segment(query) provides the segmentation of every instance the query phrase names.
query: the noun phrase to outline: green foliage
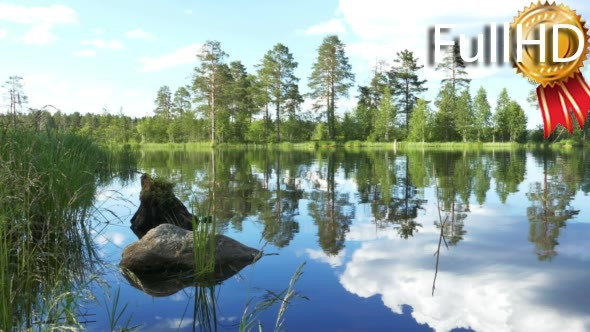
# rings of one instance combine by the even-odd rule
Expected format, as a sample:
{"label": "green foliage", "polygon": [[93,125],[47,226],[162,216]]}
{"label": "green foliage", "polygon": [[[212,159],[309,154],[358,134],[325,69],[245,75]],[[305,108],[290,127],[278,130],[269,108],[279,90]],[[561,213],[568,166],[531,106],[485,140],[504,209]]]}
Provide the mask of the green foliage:
{"label": "green foliage", "polygon": [[321,141],[327,139],[328,133],[327,135],[327,131],[323,123],[318,123],[315,127],[314,134],[313,132],[312,140],[319,141]]}
{"label": "green foliage", "polygon": [[266,134],[266,124],[264,120],[257,120],[259,121],[254,121],[249,127],[248,131],[246,135],[246,139],[250,142],[258,143],[262,143],[266,142],[267,137]]}
{"label": "green foliage", "polygon": [[517,102],[511,100],[505,87],[501,92],[498,98],[496,110],[494,117],[494,132],[498,140],[511,142],[524,140],[526,132],[526,117],[523,110]]}
{"label": "green foliage", "polygon": [[524,136],[526,132],[526,122],[527,120],[524,111],[517,102],[511,101],[507,109],[507,113],[508,121],[507,120],[509,137],[511,142],[518,141],[522,141],[526,138]]}
{"label": "green foliage", "polygon": [[172,111],[175,117],[180,117],[181,119],[186,112],[190,112],[192,108],[191,101],[191,95],[189,91],[189,87],[180,86],[174,94],[174,98],[172,106]]}
{"label": "green foliage", "polygon": [[474,130],[476,133],[476,138],[478,142],[483,140],[487,140],[491,130],[492,125],[491,118],[492,117],[490,104],[487,99],[487,94],[486,90],[482,87],[480,87],[477,92],[473,105],[474,119]]}
{"label": "green foliage", "polygon": [[248,74],[245,66],[239,61],[234,61],[230,63],[231,83],[228,110],[230,125],[228,129],[227,141],[244,142],[253,114],[258,110],[254,100],[253,91],[255,80],[254,76]]}
{"label": "green foliage", "polygon": [[408,141],[419,142],[424,142],[428,140],[430,134],[428,131],[429,122],[431,121],[431,112],[426,101],[422,99],[418,99],[416,106],[411,115],[409,125],[410,131],[408,137]]}
{"label": "green foliage", "polygon": [[137,126],[137,131],[141,138],[141,143],[161,143],[168,142],[168,135],[167,131],[168,127],[168,120],[162,117],[152,117],[154,118],[147,117],[140,121]]}
{"label": "green foliage", "polygon": [[374,130],[370,137],[370,141],[389,141],[394,137],[396,113],[396,109],[392,99],[392,95],[390,91],[389,87],[385,87],[385,90],[377,111],[377,116],[375,120]]}
{"label": "green foliage", "polygon": [[157,96],[154,102],[156,105],[154,112],[155,116],[160,116],[166,119],[170,119],[172,115],[173,106],[172,101],[172,95],[169,87],[165,85],[160,88],[157,93]]}
{"label": "green foliage", "polygon": [[454,113],[455,113],[456,97],[451,83],[447,82],[440,91],[435,104],[438,108],[438,110],[434,116],[432,129],[434,141],[453,141],[457,139],[458,134],[456,129]]}
{"label": "green foliage", "polygon": [[471,138],[473,130],[475,119],[473,115],[473,108],[471,96],[469,92],[469,88],[462,91],[462,92],[456,103],[453,117],[454,117],[455,124],[457,131],[462,138],[463,142],[467,142]]}

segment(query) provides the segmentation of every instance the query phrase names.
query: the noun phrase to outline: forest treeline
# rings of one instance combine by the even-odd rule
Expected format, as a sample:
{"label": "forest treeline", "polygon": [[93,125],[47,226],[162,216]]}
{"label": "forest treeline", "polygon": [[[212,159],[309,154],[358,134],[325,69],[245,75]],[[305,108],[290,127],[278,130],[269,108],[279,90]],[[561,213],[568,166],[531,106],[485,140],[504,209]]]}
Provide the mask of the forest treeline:
{"label": "forest treeline", "polygon": [[[190,81],[174,90],[167,85],[161,86],[155,95],[153,116],[134,118],[125,115],[122,109],[116,115],[107,110],[100,114],[63,113],[56,108],[26,109],[27,100],[21,77],[12,75],[4,85],[4,96],[7,103],[7,112],[0,117],[7,126],[24,125],[38,130],[51,129],[81,134],[102,142],[115,143],[184,143],[188,142],[239,143],[299,142],[317,140],[385,142],[399,140],[418,142],[449,142],[453,141],[506,142],[543,141],[542,127],[531,131],[526,130],[527,119],[521,106],[509,96],[507,89],[502,89],[494,108],[489,102],[486,90],[481,86],[473,97],[470,92],[470,80],[457,47],[449,48],[442,62],[436,68],[445,74],[435,101],[422,100],[426,81],[420,74],[419,59],[409,50],[397,52],[391,62],[378,61],[372,71],[370,83],[354,88],[355,79],[343,44],[337,36],[333,35],[325,38],[320,46],[308,80],[308,94],[301,94],[299,87],[299,78],[294,74],[298,64],[288,47],[279,43],[265,53],[252,73],[239,61],[228,61],[219,41],[207,41],[196,55],[199,61],[192,73]],[[356,106],[349,110],[338,110],[339,100],[350,97],[350,91],[355,91]],[[561,128],[553,135],[552,140],[571,136]],[[580,140],[585,140],[585,131],[578,131],[573,135]]]}

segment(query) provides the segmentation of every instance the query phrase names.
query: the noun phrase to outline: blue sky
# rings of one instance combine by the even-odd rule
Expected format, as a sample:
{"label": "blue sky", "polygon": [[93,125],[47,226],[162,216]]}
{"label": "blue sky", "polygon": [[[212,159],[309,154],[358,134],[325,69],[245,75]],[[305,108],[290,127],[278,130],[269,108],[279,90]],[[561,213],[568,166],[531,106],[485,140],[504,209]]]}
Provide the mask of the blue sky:
{"label": "blue sky", "polygon": [[[466,32],[469,38],[481,32],[486,23],[511,21],[513,16],[531,1],[519,0],[477,1],[411,1],[403,3],[385,0],[263,1],[72,1],[24,1],[4,2],[0,2],[0,80],[12,75],[24,76],[31,108],[51,104],[67,112],[100,112],[104,107],[114,113],[121,108],[127,115],[140,116],[152,114],[154,97],[158,88],[165,84],[174,89],[187,83],[197,61],[195,55],[202,43],[209,39],[219,40],[229,56],[228,61],[240,60],[252,71],[265,52],[278,42],[288,46],[299,64],[296,74],[301,78],[300,87],[304,91],[317,48],[326,34],[337,33],[345,43],[358,84],[366,84],[376,60],[391,61],[396,52],[406,48],[413,50],[421,60],[426,59],[427,28],[435,24],[457,24],[450,37]],[[473,79],[471,88],[473,92],[482,85],[487,89],[493,107],[501,87],[508,87],[511,95],[526,109],[530,128],[542,123],[539,111],[525,103],[531,87],[524,79],[516,75],[509,65],[500,68],[477,66],[468,70]],[[421,73],[428,81],[429,91],[423,96],[431,100],[435,98],[443,74],[427,66]],[[590,5],[582,1],[563,1],[584,17],[590,17]],[[350,98],[341,100],[340,111],[349,110],[355,105],[356,88],[350,90]]]}

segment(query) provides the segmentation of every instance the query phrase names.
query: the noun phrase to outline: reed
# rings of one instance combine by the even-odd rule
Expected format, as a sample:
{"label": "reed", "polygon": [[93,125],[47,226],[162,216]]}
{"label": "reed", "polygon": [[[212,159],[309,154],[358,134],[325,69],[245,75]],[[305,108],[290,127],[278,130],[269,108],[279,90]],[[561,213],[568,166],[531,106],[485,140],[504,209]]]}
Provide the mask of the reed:
{"label": "reed", "polygon": [[45,330],[54,328],[65,329],[80,327],[77,309],[77,299],[81,293],[79,288],[90,276],[93,264],[96,260],[90,227],[87,222],[93,203],[97,182],[97,175],[106,172],[106,152],[87,139],[75,135],[51,133],[35,133],[22,130],[6,131],[0,132],[0,265],[0,330],[6,331],[19,330]]}
{"label": "reed", "polygon": [[280,304],[273,330],[274,332],[281,331],[284,323],[284,316],[289,306],[295,298],[300,298],[307,299],[307,297],[301,295],[295,291],[295,286],[303,273],[303,269],[306,263],[304,262],[299,265],[294,274],[290,279],[289,286],[282,291],[278,293],[267,291],[267,294],[260,301],[253,305],[252,304],[252,299],[249,300],[243,313],[239,326],[239,331],[244,332],[251,331],[256,326],[260,332],[263,330],[262,324],[259,320],[259,316],[280,302]]}
{"label": "reed", "polygon": [[193,234],[193,250],[195,266],[194,269],[196,280],[199,281],[213,276],[215,271],[215,248],[216,226],[216,217],[208,215],[211,208],[207,209],[207,213],[202,213],[199,208],[198,203],[193,205],[197,207],[197,213],[202,216],[199,219],[193,218],[192,222]]}

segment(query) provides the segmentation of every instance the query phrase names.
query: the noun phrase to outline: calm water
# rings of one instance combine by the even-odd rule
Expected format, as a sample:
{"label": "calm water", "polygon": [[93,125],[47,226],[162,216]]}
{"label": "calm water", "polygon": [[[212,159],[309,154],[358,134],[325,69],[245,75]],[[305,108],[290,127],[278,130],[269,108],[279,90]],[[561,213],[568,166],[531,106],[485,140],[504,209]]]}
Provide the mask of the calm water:
{"label": "calm water", "polygon": [[[303,262],[307,262],[296,288],[305,299],[294,299],[286,314],[285,326],[288,331],[431,331],[470,330],[485,331],[590,331],[590,155],[579,150],[566,153],[526,151],[449,152],[337,151],[311,152],[304,151],[224,150],[218,151],[143,151],[139,161],[139,170],[174,180],[178,197],[187,202],[195,200],[205,207],[213,196],[220,231],[252,247],[260,248],[266,243],[265,252],[279,254],[265,257],[214,288],[216,324],[218,331],[235,331],[249,299],[257,301],[269,291],[278,292],[286,288],[297,267]],[[127,302],[124,321],[131,315],[131,325],[142,324],[141,331],[193,331],[195,287],[188,287],[168,297],[152,297],[133,287],[112,267],[104,270],[113,295],[120,288],[120,306]],[[114,221],[95,237],[102,257],[114,265],[118,264],[123,247],[137,240],[129,228],[129,220],[139,203],[139,177],[118,180],[99,192],[99,207],[115,212],[122,221]],[[88,305],[90,331],[109,330],[105,306]],[[274,307],[258,317],[266,330],[273,330],[278,309]],[[439,243],[438,274],[436,269]]]}

